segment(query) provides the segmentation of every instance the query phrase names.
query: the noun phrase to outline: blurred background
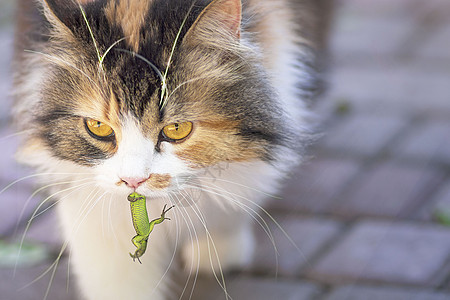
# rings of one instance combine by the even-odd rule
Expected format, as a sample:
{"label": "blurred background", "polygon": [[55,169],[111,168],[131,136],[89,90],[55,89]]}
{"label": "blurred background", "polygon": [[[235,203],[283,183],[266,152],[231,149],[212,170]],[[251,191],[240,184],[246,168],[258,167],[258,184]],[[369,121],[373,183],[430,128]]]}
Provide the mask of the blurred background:
{"label": "blurred background", "polygon": [[[269,205],[269,212],[298,247],[294,247],[282,231],[268,217],[268,222],[274,234],[279,253],[278,260],[270,241],[261,229],[256,226],[259,243],[257,256],[252,267],[245,271],[227,276],[227,285],[232,298],[238,300],[295,300],[403,300],[450,300],[450,17],[450,0],[342,0],[337,2],[330,40],[331,61],[327,76],[328,90],[314,106],[322,124],[323,137],[309,152],[310,158],[291,178],[282,193],[282,198]],[[25,238],[14,277],[14,267],[21,238],[33,211],[45,195],[39,193],[31,198],[37,188],[29,178],[7,187],[15,181],[31,173],[13,162],[13,154],[17,142],[12,129],[8,128],[11,101],[8,95],[11,79],[9,70],[12,52],[12,0],[0,0],[0,196],[0,300],[43,299],[52,274],[48,274],[33,283],[55,260],[62,245],[52,208],[34,220]],[[66,253],[56,269],[48,299],[76,299],[75,281],[69,275]],[[207,279],[200,279],[193,300],[212,300],[225,298],[216,285]]]}

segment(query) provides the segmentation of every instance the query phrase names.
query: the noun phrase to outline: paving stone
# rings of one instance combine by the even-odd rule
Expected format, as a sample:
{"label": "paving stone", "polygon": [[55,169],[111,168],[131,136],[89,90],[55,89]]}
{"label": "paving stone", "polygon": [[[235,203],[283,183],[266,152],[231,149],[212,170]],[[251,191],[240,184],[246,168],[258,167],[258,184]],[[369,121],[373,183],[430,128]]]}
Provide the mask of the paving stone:
{"label": "paving stone", "polygon": [[306,163],[302,166],[290,177],[282,191],[281,196],[282,199],[275,199],[270,203],[270,207],[280,209],[284,209],[290,211],[297,210],[305,212],[310,212],[319,213],[328,211],[331,203],[335,197],[342,189],[357,173],[360,168],[358,161],[354,160],[325,158],[318,158]]}
{"label": "paving stone", "polygon": [[26,200],[31,196],[31,191],[22,187],[13,187],[0,194],[0,236],[8,236],[14,233],[19,228],[18,226],[20,222],[20,217],[27,218],[32,212],[37,205],[40,200],[40,197],[35,197],[31,199],[29,203],[25,205]]}
{"label": "paving stone", "polygon": [[428,167],[419,167],[391,162],[386,162],[375,166],[362,175],[354,181],[349,189],[340,197],[342,201],[333,203],[332,210],[338,214],[352,217],[361,216],[405,217],[411,214],[421,202],[429,200],[425,197],[441,182],[443,175],[442,173]]}
{"label": "paving stone", "polygon": [[450,11],[450,2],[443,0],[435,0],[433,1],[429,1],[429,7],[427,11],[427,21],[436,25],[435,31],[430,33],[427,37],[426,42],[417,44],[415,48],[415,55],[419,57],[420,59],[448,61],[450,57],[450,54],[444,49],[449,49],[450,45],[449,41],[450,39],[450,23],[448,19],[448,11]]}
{"label": "paving stone", "polygon": [[[239,300],[276,300],[280,299],[287,300],[311,300],[319,293],[319,289],[316,285],[309,283],[300,281],[263,279],[243,277],[240,276],[235,278],[228,278],[227,283],[227,290],[232,299]],[[191,299],[199,300],[226,299],[225,294],[214,279],[210,279],[200,278],[196,285],[195,291]],[[188,300],[190,295],[186,295],[182,300]]]}
{"label": "paving stone", "polygon": [[[13,278],[13,269],[0,269],[0,298],[6,300],[30,300],[43,299],[50,280],[50,274],[48,274],[31,285],[27,287],[25,287],[42,274],[43,274],[50,264],[27,268],[19,268]],[[73,277],[67,277],[68,272],[67,268],[67,260],[63,259],[58,266],[47,300],[76,300],[76,289]],[[69,284],[67,284],[67,280],[69,280]]]}
{"label": "paving stone", "polygon": [[11,76],[10,63],[12,60],[12,48],[13,42],[12,31],[0,30],[0,53],[3,53],[0,57],[0,101],[2,104],[0,107],[0,124],[4,123],[9,117],[11,109],[11,99],[8,95],[10,94],[12,78]]}
{"label": "paving stone", "polygon": [[405,156],[426,161],[439,161],[450,165],[450,122],[446,120],[430,120],[415,127],[412,127],[407,134],[399,140],[397,146],[392,150],[395,154],[401,157]]}
{"label": "paving stone", "polygon": [[437,192],[431,200],[429,204],[425,206],[422,210],[417,213],[420,219],[428,221],[443,221],[438,218],[437,214],[441,213],[450,218],[450,181],[448,181],[439,188]]}
{"label": "paving stone", "polygon": [[439,191],[437,195],[436,194],[434,204],[433,206],[434,210],[439,210],[446,211],[450,212],[450,181],[448,181]]}
{"label": "paving stone", "polygon": [[440,280],[442,266],[448,261],[450,253],[450,229],[440,226],[409,223],[363,221],[353,227],[344,238],[337,243],[310,271],[309,276],[320,281],[335,283],[344,282],[355,282],[374,281],[392,284],[413,284],[419,286],[436,286]]}
{"label": "paving stone", "polygon": [[[279,220],[279,224],[281,229],[268,220],[270,231],[273,236],[273,244],[267,233],[259,227],[257,231],[257,249],[252,269],[260,273],[277,274],[281,276],[294,276],[299,274],[303,267],[310,266],[310,262],[320,249],[336,236],[342,230],[342,225],[336,221],[320,218],[300,218],[293,216],[289,216]],[[274,248],[275,243],[276,252]]]}
{"label": "paving stone", "polygon": [[348,0],[341,3],[335,7],[337,17],[333,26],[333,33],[331,36],[331,53],[339,60],[344,57],[350,63],[359,57],[364,60],[374,60],[383,59],[382,56],[390,56],[395,55],[397,50],[402,42],[410,32],[415,22],[415,0],[385,1],[378,1],[375,3],[365,0]]}
{"label": "paving stone", "polygon": [[60,250],[63,240],[62,235],[60,230],[60,226],[56,215],[55,208],[52,208],[44,214],[38,217],[32,224],[26,236],[26,240],[32,242],[36,242],[43,243],[47,245],[51,248],[56,251]]}
{"label": "paving stone", "polygon": [[[2,184],[6,185],[18,179],[22,178],[31,174],[31,170],[23,166],[18,164],[15,159],[15,155],[18,145],[18,139],[10,129],[4,128],[0,128],[0,143],[1,147],[0,164],[0,191],[5,187]],[[25,183],[30,183],[30,181],[25,181]]]}
{"label": "paving stone", "polygon": [[[371,0],[346,0],[340,2],[337,8],[338,10],[340,6],[342,11],[349,12],[358,13],[363,15],[382,16],[388,15],[392,17],[410,16],[411,10],[419,5],[424,1],[418,0],[398,0],[394,1],[388,0],[378,0],[375,2]],[[432,0],[429,2],[437,2]]]}
{"label": "paving stone", "polygon": [[409,288],[403,288],[387,286],[369,286],[347,285],[334,289],[329,296],[325,297],[324,300],[446,300],[450,299],[450,293],[438,292],[427,289],[422,289],[407,287]]}
{"label": "paving stone", "polygon": [[450,111],[450,102],[448,98],[450,91],[449,79],[450,73],[449,68],[438,68],[434,67],[424,68],[424,64],[402,64],[398,62],[387,60],[381,60],[372,63],[362,65],[358,64],[354,65],[345,64],[337,67],[330,74],[331,87],[328,93],[338,99],[347,99],[354,111],[370,113],[380,112],[403,115],[429,114],[448,115]]}
{"label": "paving stone", "polygon": [[362,62],[372,60],[394,59],[402,56],[419,53],[420,58],[439,58],[443,61],[450,56],[445,51],[448,41],[448,32],[445,32],[450,7],[445,0],[435,0],[427,1],[413,0],[391,1],[385,0],[374,3],[367,1],[349,0],[337,5],[338,17],[334,26],[336,32],[332,36],[333,53],[337,53],[338,60],[344,57],[348,63]]}
{"label": "paving stone", "polygon": [[345,15],[338,19],[335,25],[337,34],[331,36],[331,53],[335,53],[334,58],[338,61],[343,61],[352,63],[352,60],[363,61],[385,59],[386,56],[394,56],[399,48],[410,32],[415,20],[404,18],[392,18],[391,16],[379,14],[370,16],[366,14],[362,14],[358,11],[345,10]]}
{"label": "paving stone", "polygon": [[450,26],[446,26],[444,27],[440,27],[438,32],[433,36],[423,45],[422,49],[418,49],[418,55],[422,58],[433,59],[437,59],[448,60],[450,57],[450,55],[446,49],[449,49],[450,45]]}
{"label": "paving stone", "polygon": [[28,169],[20,166],[14,161],[14,155],[17,145],[17,140],[13,137],[7,137],[11,135],[11,131],[7,130],[0,130],[0,139],[2,155],[0,155],[0,230],[0,236],[12,233],[7,231],[13,230],[18,222],[23,210],[23,216],[28,216],[34,209],[42,197],[37,196],[32,198],[27,206],[25,205],[27,200],[33,193],[34,189],[30,180],[21,181],[8,187],[12,183],[17,180],[28,176],[30,173]]}
{"label": "paving stone", "polygon": [[3,29],[12,27],[14,13],[15,11],[15,1],[11,0],[2,0],[0,3],[0,29]]}
{"label": "paving stone", "polygon": [[394,136],[398,134],[406,125],[407,121],[398,116],[384,116],[366,115],[356,114],[335,127],[330,129],[321,145],[333,150],[348,153],[354,153],[372,156],[380,152]]}

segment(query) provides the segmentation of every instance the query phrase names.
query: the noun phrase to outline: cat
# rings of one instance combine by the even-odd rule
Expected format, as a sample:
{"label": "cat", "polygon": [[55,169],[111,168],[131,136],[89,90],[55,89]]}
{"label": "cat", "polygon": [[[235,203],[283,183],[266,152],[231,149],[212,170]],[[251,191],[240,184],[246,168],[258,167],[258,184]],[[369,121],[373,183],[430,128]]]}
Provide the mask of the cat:
{"label": "cat", "polygon": [[[302,160],[303,150],[310,140],[308,101],[312,96],[318,79],[315,71],[317,36],[312,28],[315,20],[307,0],[41,0],[36,3],[31,0],[20,0],[16,34],[14,69],[14,119],[18,130],[25,132],[18,154],[20,161],[35,168],[42,184],[48,184],[51,197],[55,201],[64,241],[63,250],[68,247],[71,265],[82,297],[89,299],[178,299],[180,290],[174,283],[174,275],[182,271],[194,278],[199,272],[216,276],[220,284],[222,272],[250,265],[255,246],[251,223],[269,196],[276,194],[284,177]],[[130,239],[135,235],[127,196],[134,192],[145,195],[150,216],[157,217],[165,204],[175,206],[165,216],[172,219],[156,226],[149,238],[147,252],[140,258],[142,265],[130,258],[129,253],[135,251]]]}

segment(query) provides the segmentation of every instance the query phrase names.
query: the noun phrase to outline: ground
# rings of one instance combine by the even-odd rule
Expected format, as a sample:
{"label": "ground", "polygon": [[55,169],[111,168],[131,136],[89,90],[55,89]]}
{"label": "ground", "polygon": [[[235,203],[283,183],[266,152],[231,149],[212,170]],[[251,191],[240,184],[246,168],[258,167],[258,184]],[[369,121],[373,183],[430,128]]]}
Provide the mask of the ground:
{"label": "ground", "polygon": [[[332,28],[330,53],[332,58],[327,79],[329,90],[313,107],[321,123],[322,138],[309,151],[310,158],[290,178],[280,196],[269,205],[268,212],[279,222],[279,226],[268,219],[278,250],[278,257],[265,232],[255,225],[259,243],[257,256],[251,268],[243,272],[226,276],[229,294],[236,300],[358,300],[363,299],[404,300],[439,300],[450,299],[450,176],[450,2],[446,0],[342,0],[336,2],[335,21]],[[10,259],[3,258],[7,252],[14,257],[15,246],[41,196],[34,197],[22,214],[24,204],[36,188],[31,180],[25,180],[0,193],[0,267],[0,299],[41,299],[49,281],[48,275],[27,287],[23,288],[51,265],[61,244],[52,210],[35,220],[26,239],[27,246],[14,278]],[[9,71],[12,37],[11,1],[1,1],[0,7],[0,140],[2,155],[0,159],[0,190],[15,180],[27,175],[27,170],[17,166],[12,158],[17,139],[8,127],[10,100],[8,93],[11,80]],[[57,271],[48,299],[77,299],[73,280],[68,280],[66,254]],[[225,299],[216,283],[200,278],[192,300]]]}

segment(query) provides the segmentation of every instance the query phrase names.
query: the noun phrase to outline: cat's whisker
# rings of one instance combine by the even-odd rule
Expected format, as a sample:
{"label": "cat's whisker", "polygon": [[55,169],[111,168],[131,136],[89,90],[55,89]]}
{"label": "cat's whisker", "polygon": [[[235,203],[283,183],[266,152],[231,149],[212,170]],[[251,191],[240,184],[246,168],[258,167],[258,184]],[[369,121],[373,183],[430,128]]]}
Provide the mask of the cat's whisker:
{"label": "cat's whisker", "polygon": [[[200,247],[198,235],[194,224],[193,223],[192,219],[191,219],[186,207],[182,207],[188,217],[194,233],[195,237],[195,240],[191,233],[190,234],[190,238],[192,251],[194,254],[194,245],[193,241],[195,241],[197,246],[197,253],[200,253]],[[200,255],[197,255],[197,259],[195,273],[189,297],[189,300],[191,300],[192,299],[196,284],[198,279],[200,262]],[[189,283],[190,278],[192,273],[192,269],[194,268],[194,257],[192,257],[191,262],[191,268],[189,272],[189,275],[187,279],[185,287],[184,287],[182,295],[180,295],[180,299],[181,299]],[[183,197],[184,198],[189,197],[189,195],[184,195],[182,191],[180,191],[180,193]]]}
{"label": "cat's whisker", "polygon": [[[193,281],[189,296],[189,299],[193,299],[192,298],[198,278],[200,262],[200,255],[197,255],[197,260],[198,261],[194,262],[194,256],[192,256],[190,262],[186,261],[184,263],[189,266],[189,270],[187,270],[188,276],[186,279],[186,282],[184,286],[181,294],[179,297],[180,300],[186,292],[189,286],[190,280],[193,273],[194,275]],[[200,253],[200,245],[196,227],[193,220],[188,212],[186,207],[181,207],[182,211],[185,211],[182,215],[189,232],[189,243],[191,247],[191,252],[195,254],[194,248],[194,244],[196,245],[196,249],[198,254]],[[179,190],[179,194],[184,197],[184,195]],[[192,271],[195,269],[195,272]]]}
{"label": "cat's whisker", "polygon": [[164,108],[167,102],[167,98],[165,98],[167,91],[167,82],[166,82],[169,69],[171,65],[174,53],[183,29],[190,14],[193,8],[197,1],[193,1],[181,24],[174,41],[172,47],[168,60],[165,71],[163,77],[163,83],[160,100],[159,106],[161,111]]}
{"label": "cat's whisker", "polygon": [[[38,276],[37,280],[38,280],[44,276],[53,266],[53,269],[49,283],[47,287],[46,293],[44,299],[44,300],[47,299],[49,293],[52,285],[57,268],[57,267],[62,256],[69,243],[71,235],[68,235],[65,241],[62,246],[60,251],[57,257],[54,262],[46,272],[42,274],[40,278]],[[92,209],[101,199],[108,192],[104,192],[94,204],[85,216],[86,217]],[[79,228],[79,227],[83,221],[85,219],[83,218],[79,223],[75,233],[75,235]],[[70,250],[68,263],[70,263],[71,252]],[[73,233],[76,223],[76,221],[72,228],[72,233]],[[69,289],[69,282],[67,282],[67,289]],[[84,211],[84,209],[82,213],[81,211],[80,218]],[[93,200],[89,200],[90,203]],[[69,274],[69,270],[68,268],[68,272]],[[88,207],[89,205],[85,206]],[[96,194],[98,193],[97,191]]]}
{"label": "cat's whisker", "polygon": [[[213,274],[216,280],[216,281],[224,292],[227,299],[231,299],[226,286],[225,277],[220,260],[217,248],[213,238],[207,226],[205,217],[196,203],[191,206],[192,211],[197,217],[200,223],[205,230],[207,242],[209,258]],[[219,273],[221,280],[218,276],[214,267],[213,254],[212,256],[211,250],[214,250],[215,258],[217,261],[217,265],[219,269]]]}
{"label": "cat's whisker", "polygon": [[[195,206],[193,211],[195,212],[195,207],[202,218],[199,217],[200,222],[202,223],[206,231],[209,258],[211,267],[216,281],[222,289],[225,294],[227,300],[229,299],[232,300],[232,299],[228,292],[226,283],[225,276],[220,259],[216,245],[212,236],[209,230],[206,225],[206,221],[204,216],[197,204],[195,202],[194,206]],[[214,251],[215,260],[217,260],[217,265],[219,270],[220,280],[217,275],[214,266],[213,255],[211,252],[211,246]]]}
{"label": "cat's whisker", "polygon": [[262,229],[265,233],[269,239],[274,250],[274,255],[276,268],[275,272],[276,276],[278,275],[279,261],[278,257],[280,256],[275,240],[273,233],[265,219],[258,213],[258,211],[251,207],[234,198],[234,195],[227,195],[231,198],[226,197],[223,193],[228,193],[228,191],[219,188],[215,188],[200,186],[190,185],[191,188],[195,188],[200,190],[204,192],[221,198],[227,201],[231,201],[235,205],[250,216]]}
{"label": "cat's whisker", "polygon": [[85,72],[76,66],[71,63],[60,58],[56,56],[41,52],[33,50],[23,50],[26,52],[34,54],[38,54],[44,56],[48,61],[53,63],[57,65],[60,65],[67,66],[77,71],[89,80],[99,91],[101,90],[96,81],[95,81]]}
{"label": "cat's whisker", "polygon": [[1,137],[0,138],[0,142],[4,141],[5,140],[19,136],[33,131],[32,129],[27,129],[29,130],[25,130],[17,132]]}
{"label": "cat's whisker", "polygon": [[107,49],[101,56],[100,51],[100,50],[98,46],[91,27],[87,18],[87,16],[81,4],[79,4],[79,7],[86,25],[88,29],[93,43],[97,54],[98,62],[98,73],[99,75],[103,72],[104,76],[105,76],[103,65],[105,58],[110,51],[118,44],[122,41],[126,39],[126,37],[124,37],[120,39],[115,42],[109,47]]}
{"label": "cat's whisker", "polygon": [[215,181],[219,181],[241,187],[247,189],[251,191],[254,191],[259,193],[263,196],[273,199],[281,199],[281,197],[265,192],[261,190],[248,185],[245,185],[241,183],[217,177],[208,177],[196,176],[197,179],[210,180]]}
{"label": "cat's whisker", "polygon": [[[68,245],[68,238],[63,244],[59,253],[55,260],[42,274],[37,277],[32,281],[19,289],[22,290],[28,287],[41,279],[46,275],[53,269],[51,273],[50,279],[43,300],[47,299],[52,283],[54,279],[55,273],[61,257]],[[60,193],[65,192],[69,190],[74,189],[75,190],[56,201],[58,203],[64,200],[68,196],[72,193],[80,189],[84,186],[88,185],[89,183],[83,184],[65,189],[51,195],[44,200],[36,209],[33,215],[28,222],[27,226],[21,240],[19,249],[18,258],[19,259],[22,246],[27,232],[31,223],[34,218],[36,213],[45,202],[50,200],[51,198]],[[16,262],[14,269],[14,275],[17,269],[18,259]]]}
{"label": "cat's whisker", "polygon": [[[223,196],[222,192],[223,193],[232,196],[235,204],[239,204],[244,205],[249,209],[250,209],[263,220],[264,220],[259,214],[256,210],[242,203],[238,200],[233,197],[238,197],[241,200],[243,200],[257,207],[257,209],[263,211],[267,216],[272,217],[262,206],[242,195],[230,192],[230,191],[220,187],[213,183],[211,183],[214,187],[209,186],[209,188],[213,188],[217,191],[216,195],[221,196]],[[247,186],[241,184],[235,183],[242,187],[246,187]],[[202,188],[203,187],[207,184],[207,183],[203,182]],[[267,229],[269,228],[266,222],[264,222]],[[234,182],[228,181],[228,180],[224,182],[232,183]],[[261,191],[254,189],[252,190],[256,191],[261,192]],[[267,196],[269,194],[263,193]],[[226,198],[224,197],[224,199],[228,199]]]}
{"label": "cat's whisker", "polygon": [[[116,236],[114,231],[110,228],[112,224],[112,221],[110,216],[110,212],[113,194],[109,192],[108,206],[108,210],[106,210],[106,198],[103,202],[102,200],[101,214],[102,234],[103,237],[106,237],[106,234],[112,231],[114,237],[116,241],[118,241],[117,236]],[[106,219],[108,220],[105,220],[105,213],[106,215]]]}
{"label": "cat's whisker", "polygon": [[69,243],[64,243],[56,259],[55,260],[48,268],[32,281],[20,288],[19,291],[23,290],[27,288],[35,283],[40,280],[51,271],[52,271],[50,281],[48,286],[47,287],[43,300],[46,300],[49,294],[51,286],[52,283],[56,272],[56,269],[58,265],[63,253],[67,247]]}
{"label": "cat's whisker", "polygon": [[[194,225],[192,220],[189,215],[185,207],[181,207],[185,214],[180,210],[179,212],[184,220],[187,229],[189,234],[189,240],[193,251],[194,246],[193,241],[196,241],[197,245],[197,250],[199,253],[199,247],[198,236]],[[185,284],[179,297],[180,300],[186,292],[193,272],[194,264],[194,257],[192,257],[190,263],[190,269],[188,272],[188,276]],[[199,266],[200,261],[198,256],[197,258],[197,263],[195,271],[193,286],[191,290],[189,299],[191,299],[198,276]],[[175,193],[172,195],[177,198],[179,196]],[[181,201],[179,200],[177,199],[177,201]]]}
{"label": "cat's whisker", "polygon": [[[44,276],[49,272],[51,268],[53,268],[47,289],[44,298],[44,300],[46,300],[49,294],[55,275],[59,262],[63,254],[69,243],[71,235],[69,235],[66,239],[57,257],[52,265],[40,276],[34,280],[31,284],[42,278]],[[75,234],[77,233],[79,228],[84,220],[93,208],[101,199],[107,192],[105,192],[91,207],[91,208],[86,214],[84,218],[80,221],[76,230],[75,229]],[[76,224],[77,223],[75,223],[72,229],[72,234],[74,228]],[[84,211],[79,215],[81,216]],[[89,200],[90,203],[93,200]]]}
{"label": "cat's whisker", "polygon": [[69,293],[70,285],[70,272],[71,260],[72,252],[69,248],[69,251],[67,263],[67,270],[66,277],[67,275],[66,287],[66,291],[67,295]]}
{"label": "cat's whisker", "polygon": [[[183,86],[190,83],[195,82],[195,81],[204,79],[211,78],[211,76],[207,75],[203,76],[201,76],[187,80],[181,83],[176,87],[172,91],[167,97],[168,98],[164,101],[168,102],[175,92]],[[214,77],[218,78],[221,76],[216,76]]]}
{"label": "cat's whisker", "polygon": [[49,283],[46,290],[43,300],[45,300],[47,299],[50,292],[51,287],[54,280],[57,268],[60,261],[60,259],[65,250],[67,246],[62,248],[60,253],[55,261],[55,266],[54,264],[53,270],[50,277]]}
{"label": "cat's whisker", "polygon": [[[42,212],[41,211],[38,215],[38,212],[45,203],[51,200],[51,199],[59,194],[64,193],[70,190],[73,190],[69,194],[64,196],[60,199],[50,206],[50,208],[52,207],[74,192],[91,183],[85,183],[77,186],[73,186],[63,190],[56,192],[49,196],[40,203],[34,211],[32,215],[28,221],[23,234],[22,235],[19,246],[19,250],[17,256],[16,262],[14,267],[13,276],[15,275],[17,270],[18,264],[20,257],[23,244],[26,236],[32,223],[32,222],[37,216],[42,214]],[[49,208],[45,209],[48,210]]]}
{"label": "cat's whisker", "polygon": [[[92,198],[80,214],[80,219],[82,215],[83,217],[78,223],[78,225],[75,231],[71,234],[76,235],[81,227],[81,226],[86,219],[90,213],[95,207],[102,199],[108,192],[104,192],[101,196],[97,197],[97,194],[101,193],[99,188],[92,197]],[[90,207],[88,210],[87,208],[90,206]],[[97,198],[96,200],[94,199]],[[92,206],[91,204],[92,202]]]}
{"label": "cat's whisker", "polygon": [[103,69],[103,64],[106,57],[109,52],[117,45],[121,42],[127,38],[125,37],[123,37],[115,42],[109,47],[107,49],[100,58],[99,63],[99,73],[101,69],[102,71]]}
{"label": "cat's whisker", "polygon": [[151,67],[151,69],[155,71],[162,82],[163,85],[165,85],[165,79],[163,75],[156,65],[149,61],[148,59],[141,55],[135,52],[125,49],[115,49],[115,51],[127,53],[136,57],[140,59],[146,63]]}
{"label": "cat's whisker", "polygon": [[[191,245],[192,253],[194,253],[194,240],[197,246],[197,253],[200,253],[200,248],[199,239],[196,228],[192,219],[185,206],[180,208],[184,211],[184,215],[180,209],[180,213],[184,220],[189,233],[189,240]],[[188,276],[179,299],[184,295],[188,287],[193,271],[195,265],[194,262],[194,257],[191,257],[190,263],[186,262],[185,263],[190,265],[190,269],[188,271]],[[200,262],[200,255],[197,255],[197,259],[194,277],[191,290],[190,292],[189,299],[192,299],[196,283],[198,278]],[[185,195],[181,192],[183,191],[178,191],[178,193],[173,195],[177,198],[179,193],[185,199]],[[178,203],[181,200],[177,199]]]}
{"label": "cat's whisker", "polygon": [[101,63],[102,61],[102,57],[99,50],[96,39],[95,38],[91,27],[87,18],[87,16],[80,2],[79,4],[79,8],[80,10],[86,25],[88,29],[97,54],[97,57],[99,61],[99,67],[103,66],[102,65]]}
{"label": "cat's whisker", "polygon": [[[173,250],[172,255],[168,264],[165,270],[160,279],[155,286],[154,291],[155,292],[164,279],[168,274],[171,267],[175,260],[177,248],[178,248],[178,239],[179,235],[178,226],[178,222],[177,215],[175,215],[175,219],[177,231],[177,239],[175,240],[175,244]],[[170,194],[167,195],[167,196],[172,205],[174,204],[170,196]]]}
{"label": "cat's whisker", "polygon": [[[68,236],[63,244],[57,257],[50,267],[39,276],[36,278],[31,282],[22,288],[23,289],[31,285],[41,279],[48,273],[52,270],[50,278],[43,300],[46,300],[49,294],[55,275],[58,265],[63,254],[69,243],[70,237],[71,236]],[[69,282],[67,282],[67,290],[69,287]],[[69,258],[69,262],[67,263],[70,263],[70,255]],[[58,202],[61,201],[60,199]]]}
{"label": "cat's whisker", "polygon": [[[240,199],[244,201],[248,202],[252,205],[253,205],[259,210],[263,212],[277,228],[281,231],[283,235],[301,256],[305,261],[307,265],[309,265],[309,261],[307,260],[306,256],[292,238],[280,224],[265,208],[254,201],[251,200],[241,195],[235,194],[223,189],[221,189],[222,192],[230,194],[233,194]],[[244,185],[226,180],[222,180],[222,181],[236,184],[240,186],[245,187]],[[259,191],[255,189],[251,190],[257,191]]]}
{"label": "cat's whisker", "polygon": [[[48,207],[39,212],[32,216],[28,222],[29,223],[30,223],[36,218],[43,214],[47,211],[58,204],[55,202]],[[77,186],[70,187],[73,188],[86,186],[92,184],[92,182],[88,182],[81,185]],[[77,190],[73,191],[67,195],[63,196],[63,198],[65,198],[74,193]],[[46,202],[51,199],[47,198],[43,201],[47,201]],[[69,189],[63,190],[66,191],[71,188],[67,188]],[[64,191],[60,191],[58,192],[62,192]],[[52,195],[56,195],[56,192],[55,194]]]}
{"label": "cat's whisker", "polygon": [[118,241],[119,241],[119,237],[118,239],[116,232],[114,228],[114,224],[112,218],[112,213],[111,208],[112,210],[112,204],[113,206],[114,202],[112,199],[113,195],[111,194],[109,201],[108,208],[108,219],[109,227],[115,240]]}
{"label": "cat's whisker", "polygon": [[[210,187],[206,188],[203,186],[198,186],[191,184],[190,187],[192,188],[196,188],[207,193],[220,197],[226,200],[231,202],[249,215],[262,229],[265,233],[269,239],[274,249],[276,256],[276,261],[279,254],[278,249],[275,242],[274,236],[268,224],[264,219],[258,212],[257,210],[243,203],[234,197],[238,195],[234,195],[226,190],[219,188]],[[225,197],[223,193],[227,193],[230,198]],[[249,201],[247,198],[245,200]]]}
{"label": "cat's whisker", "polygon": [[105,238],[105,231],[104,220],[104,216],[105,202],[107,201],[102,201],[101,208],[101,220],[100,222],[102,226],[102,237]]}
{"label": "cat's whisker", "polygon": [[[91,179],[87,178],[82,179],[70,181],[62,182],[55,183],[46,185],[34,191],[28,198],[25,202],[23,207],[20,213],[16,223],[16,228],[15,232],[16,232],[19,225],[19,223],[22,219],[26,209],[31,201],[31,199],[35,196],[40,192],[45,189],[60,185],[63,185],[76,183],[81,182],[88,181]],[[36,217],[45,212],[46,211],[42,211],[42,212],[35,216]]]}
{"label": "cat's whisker", "polygon": [[[260,224],[263,230],[268,234],[269,238],[273,241],[273,236],[270,232],[269,226],[265,221],[263,217],[261,217],[257,210],[243,203],[235,198],[238,197],[253,204],[255,203],[244,196],[234,193],[232,193],[225,189],[211,183],[214,186],[209,186],[204,183],[200,183],[196,185],[191,182],[187,186],[192,188],[196,188],[227,200],[231,201],[234,205],[238,205],[241,209],[245,209],[246,212],[256,221]],[[260,222],[255,216],[258,216],[260,220],[264,223],[264,227]],[[230,198],[225,197],[227,194]]]}
{"label": "cat's whisker", "polygon": [[0,195],[10,188],[16,184],[26,180],[29,179],[42,176],[52,176],[57,175],[59,176],[64,175],[68,176],[75,175],[91,175],[88,173],[36,173],[38,174],[33,174],[25,176],[21,178],[15,180],[9,184],[5,186],[1,191],[0,189]]}

